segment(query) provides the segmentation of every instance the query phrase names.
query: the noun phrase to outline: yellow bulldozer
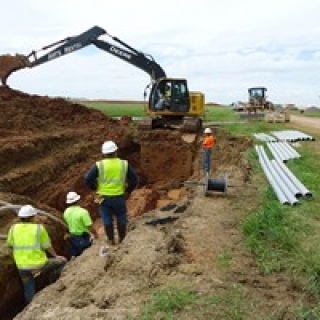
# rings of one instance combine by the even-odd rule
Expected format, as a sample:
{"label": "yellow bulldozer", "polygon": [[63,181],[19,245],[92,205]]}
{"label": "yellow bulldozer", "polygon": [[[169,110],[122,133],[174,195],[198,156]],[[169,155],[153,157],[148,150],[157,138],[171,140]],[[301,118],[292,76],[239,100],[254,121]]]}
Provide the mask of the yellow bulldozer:
{"label": "yellow bulldozer", "polygon": [[266,91],[268,90],[264,87],[253,87],[248,89],[248,102],[245,107],[246,111],[251,112],[263,111],[267,110],[268,111],[274,110],[274,104],[270,101],[267,100]]}

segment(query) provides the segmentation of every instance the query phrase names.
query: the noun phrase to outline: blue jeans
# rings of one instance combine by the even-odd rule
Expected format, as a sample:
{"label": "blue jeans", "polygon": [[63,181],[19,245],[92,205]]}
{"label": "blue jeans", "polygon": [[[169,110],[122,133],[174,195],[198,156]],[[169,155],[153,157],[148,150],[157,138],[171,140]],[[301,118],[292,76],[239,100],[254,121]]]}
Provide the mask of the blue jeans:
{"label": "blue jeans", "polygon": [[75,256],[76,257],[81,255],[85,249],[89,248],[92,244],[92,239],[90,238],[90,234],[86,233],[82,235],[76,235],[70,234],[70,236],[71,256]]}
{"label": "blue jeans", "polygon": [[34,274],[36,271],[40,271],[41,273],[53,271],[60,276],[61,273],[64,266],[65,262],[62,261],[56,258],[49,258],[48,262],[40,269],[36,270],[18,270],[20,276],[22,281],[24,292],[25,299],[28,304],[31,302],[35,294],[35,281]]}
{"label": "blue jeans", "polygon": [[211,169],[211,159],[212,149],[204,149],[203,156],[203,170],[208,173],[209,173]]}
{"label": "blue jeans", "polygon": [[122,225],[126,225],[127,223],[127,210],[126,201],[123,195],[119,196],[103,196],[104,201],[100,204],[99,211],[100,215],[104,224],[108,226],[113,224],[113,215],[115,215],[118,223]]}

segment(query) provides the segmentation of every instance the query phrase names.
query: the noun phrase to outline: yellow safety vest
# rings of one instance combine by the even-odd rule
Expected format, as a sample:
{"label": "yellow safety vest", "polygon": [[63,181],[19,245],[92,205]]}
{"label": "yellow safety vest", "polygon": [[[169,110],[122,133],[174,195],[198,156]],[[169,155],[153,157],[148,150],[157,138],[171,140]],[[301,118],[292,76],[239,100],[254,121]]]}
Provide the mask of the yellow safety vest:
{"label": "yellow safety vest", "polygon": [[18,269],[23,270],[29,270],[36,269],[40,268],[47,263],[48,259],[45,250],[51,246],[50,240],[47,232],[43,226],[39,224],[31,223],[17,223],[10,228],[8,235],[7,241],[8,245],[12,247],[13,251],[13,256]]}
{"label": "yellow safety vest", "polygon": [[106,158],[96,163],[98,170],[98,182],[97,193],[100,195],[112,196],[123,195],[125,191],[127,171],[128,169],[128,161],[117,158]]}

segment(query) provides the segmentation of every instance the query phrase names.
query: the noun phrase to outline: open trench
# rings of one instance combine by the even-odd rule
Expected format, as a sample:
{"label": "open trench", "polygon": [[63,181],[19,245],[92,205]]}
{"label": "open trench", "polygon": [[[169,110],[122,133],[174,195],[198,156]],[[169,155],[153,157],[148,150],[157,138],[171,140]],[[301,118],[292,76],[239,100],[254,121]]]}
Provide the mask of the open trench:
{"label": "open trench", "polygon": [[[3,111],[0,124],[0,201],[20,205],[28,203],[59,218],[65,208],[65,196],[68,191],[75,190],[82,195],[82,205],[89,209],[97,229],[101,227],[97,205],[94,201],[94,194],[84,184],[84,176],[86,172],[95,161],[101,158],[100,148],[104,140],[115,140],[119,147],[119,156],[128,160],[135,169],[139,177],[139,185],[128,201],[129,217],[136,217],[148,211],[172,201],[172,189],[176,200],[183,191],[178,183],[186,180],[194,174],[199,142],[197,136],[183,136],[180,132],[163,130],[149,131],[138,131],[133,124],[124,125],[97,112],[61,99],[50,99],[46,97],[32,96],[0,86],[0,104]],[[0,319],[10,319],[24,307],[22,288],[18,274],[10,253],[2,240],[0,246],[1,263],[0,284],[3,289],[0,301]],[[65,231],[60,224],[46,216],[41,216],[41,221],[47,228],[56,251],[60,254],[68,256],[68,246],[64,239]],[[17,219],[14,210],[1,210],[0,215],[0,234],[5,236],[9,228]],[[50,275],[37,280],[38,291],[53,281]]]}
{"label": "open trench", "polygon": [[[186,192],[179,183],[188,180],[198,181],[201,177],[201,138],[197,135],[190,135],[175,131],[165,130],[139,131],[134,123],[127,123],[112,119],[95,110],[90,110],[83,106],[60,98],[51,98],[28,94],[0,86],[0,105],[1,109],[0,128],[0,201],[21,205],[28,203],[59,218],[65,208],[65,196],[71,189],[76,191],[82,195],[82,205],[89,209],[99,233],[103,236],[97,205],[94,201],[94,193],[84,185],[84,176],[87,171],[101,156],[101,145],[106,140],[114,140],[119,146],[119,156],[128,160],[136,170],[139,178],[139,185],[128,200],[129,221],[151,210],[177,200]],[[3,289],[0,299],[0,319],[10,319],[24,307],[22,286],[10,253],[4,241],[0,241],[0,285]],[[212,170],[217,171],[218,158],[220,164],[240,165],[243,151],[252,143],[249,139],[241,139],[233,137],[221,129],[213,128],[219,142],[215,149]],[[64,239],[65,231],[61,224],[45,216],[41,216],[41,221],[46,227],[51,237],[54,246],[59,254],[68,256],[68,246]],[[0,211],[0,234],[5,235],[10,227],[16,220],[16,213],[12,210]],[[38,290],[52,282],[50,275],[38,280]]]}

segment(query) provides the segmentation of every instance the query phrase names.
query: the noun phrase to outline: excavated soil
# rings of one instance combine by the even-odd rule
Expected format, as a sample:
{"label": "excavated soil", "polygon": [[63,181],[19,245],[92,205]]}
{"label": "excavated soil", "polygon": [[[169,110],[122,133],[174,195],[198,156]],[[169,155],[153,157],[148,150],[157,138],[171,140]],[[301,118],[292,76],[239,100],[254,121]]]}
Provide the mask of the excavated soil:
{"label": "excavated soil", "polygon": [[[182,186],[183,181],[202,182],[201,161],[201,137],[183,134],[177,131],[156,130],[152,131],[139,131],[135,124],[114,120],[100,113],[69,101],[33,95],[0,87],[0,201],[16,204],[30,203],[59,218],[65,208],[64,201],[66,193],[70,190],[75,190],[82,194],[82,204],[90,210],[101,237],[82,256],[68,263],[60,279],[37,294],[33,302],[18,315],[15,319],[121,319],[138,317],[153,290],[171,284],[192,286],[199,294],[225,293],[229,289],[239,284],[245,287],[247,296],[259,305],[260,315],[266,315],[271,309],[283,310],[283,319],[290,319],[290,310],[302,299],[300,291],[284,276],[261,276],[253,258],[244,246],[239,226],[245,213],[256,208],[260,204],[259,188],[264,182],[252,175],[250,163],[242,156],[252,145],[251,139],[234,137],[221,128],[213,128],[217,141],[212,163],[213,170],[212,178],[228,178],[228,193],[211,192],[205,198],[202,185]],[[100,245],[105,241],[93,193],[84,186],[83,177],[92,164],[101,157],[100,150],[102,142],[109,139],[116,141],[119,146],[119,156],[129,160],[139,175],[139,188],[135,190],[128,201],[130,223],[128,236],[121,245],[111,248],[109,255],[103,258],[98,255]],[[8,250],[2,241],[0,248],[0,285],[3,289],[0,301],[0,319],[11,319],[24,307],[20,281]],[[65,229],[57,221],[45,216],[41,219],[48,229],[58,253],[67,255],[68,248],[63,238]],[[3,237],[15,219],[14,211],[0,211],[0,233]],[[222,257],[232,255],[229,272],[225,273],[219,266]],[[178,319],[198,319],[197,310],[190,310],[185,314],[181,314]],[[221,319],[217,309],[215,319]]]}

